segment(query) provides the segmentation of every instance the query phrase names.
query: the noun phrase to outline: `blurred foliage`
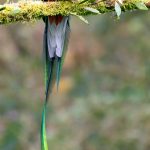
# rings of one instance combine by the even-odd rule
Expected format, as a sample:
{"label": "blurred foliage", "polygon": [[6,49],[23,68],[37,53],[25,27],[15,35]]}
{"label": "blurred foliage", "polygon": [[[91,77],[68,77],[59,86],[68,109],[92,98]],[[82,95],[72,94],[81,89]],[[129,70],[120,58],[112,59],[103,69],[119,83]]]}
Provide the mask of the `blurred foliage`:
{"label": "blurred foliage", "polygon": [[[49,109],[47,117],[47,132],[49,147],[53,150],[150,150],[150,97],[150,61],[149,57],[150,53],[149,32],[149,12],[135,12],[131,14],[127,13],[123,14],[120,20],[114,20],[113,16],[109,15],[94,16],[88,18],[90,25],[86,25],[74,18],[71,23],[72,30],[70,40],[68,53],[64,65],[61,81],[61,85],[59,93],[54,92],[49,101]],[[42,21],[36,24],[17,24],[6,26],[0,26],[0,43],[1,47],[0,64],[0,149],[5,150],[40,150],[40,136],[39,136],[41,116],[44,94],[44,87],[42,53],[42,42],[44,26]]]}

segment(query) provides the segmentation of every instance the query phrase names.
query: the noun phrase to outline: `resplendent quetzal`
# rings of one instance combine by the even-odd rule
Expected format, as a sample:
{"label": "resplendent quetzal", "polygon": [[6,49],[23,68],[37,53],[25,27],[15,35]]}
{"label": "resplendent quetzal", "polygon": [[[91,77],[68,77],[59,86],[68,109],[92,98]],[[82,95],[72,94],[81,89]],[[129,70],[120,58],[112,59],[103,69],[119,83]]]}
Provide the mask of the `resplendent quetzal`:
{"label": "resplendent quetzal", "polygon": [[[51,93],[53,85],[56,83],[57,89],[58,90],[60,78],[61,71],[63,62],[67,49],[68,42],[70,29],[69,24],[69,16],[55,15],[57,16],[52,16],[44,17],[43,19],[45,23],[44,39],[43,41],[45,68],[45,87],[46,85],[45,94],[45,100],[42,114],[41,131],[41,150],[48,150],[48,147],[46,135],[46,109],[49,96],[50,92]],[[48,0],[43,0],[46,1]]]}

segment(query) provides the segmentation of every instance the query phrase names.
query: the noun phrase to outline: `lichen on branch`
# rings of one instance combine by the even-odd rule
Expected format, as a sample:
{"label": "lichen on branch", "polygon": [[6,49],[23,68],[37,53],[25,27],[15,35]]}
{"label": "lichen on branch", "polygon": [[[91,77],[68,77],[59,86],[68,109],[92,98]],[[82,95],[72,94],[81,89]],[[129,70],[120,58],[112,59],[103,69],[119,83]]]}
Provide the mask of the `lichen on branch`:
{"label": "lichen on branch", "polygon": [[[114,7],[114,1],[104,0],[106,1],[101,0],[93,3],[89,2],[81,3],[81,1],[72,2],[70,1],[62,1],[52,2],[32,1],[21,1],[17,3],[12,3],[8,4],[0,5],[0,24],[6,24],[16,22],[26,22],[38,20],[42,18],[44,16],[54,16],[59,14],[67,16],[68,15],[73,14],[85,16],[87,15],[94,14],[94,12],[92,12],[84,8],[88,7],[96,9],[101,13],[105,13],[110,12],[115,10]],[[125,11],[137,9],[139,8],[135,5],[137,2],[141,2],[141,0],[125,0],[121,6],[122,11]],[[142,1],[149,9],[150,7],[150,0],[144,0]]]}

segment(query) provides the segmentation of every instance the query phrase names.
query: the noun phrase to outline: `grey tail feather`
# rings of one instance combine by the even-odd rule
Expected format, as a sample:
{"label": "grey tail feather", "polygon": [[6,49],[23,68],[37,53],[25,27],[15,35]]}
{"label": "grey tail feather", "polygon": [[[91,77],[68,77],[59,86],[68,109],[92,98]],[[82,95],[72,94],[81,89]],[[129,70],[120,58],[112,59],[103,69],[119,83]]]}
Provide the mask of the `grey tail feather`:
{"label": "grey tail feather", "polygon": [[68,43],[70,32],[70,27],[69,16],[68,19],[66,27],[65,40],[64,42],[63,53],[62,57],[57,57],[57,67],[56,71],[57,69],[56,76],[56,81],[57,93],[59,89],[60,78],[62,69],[62,67],[63,63],[65,55],[66,55],[67,47],[68,49]]}

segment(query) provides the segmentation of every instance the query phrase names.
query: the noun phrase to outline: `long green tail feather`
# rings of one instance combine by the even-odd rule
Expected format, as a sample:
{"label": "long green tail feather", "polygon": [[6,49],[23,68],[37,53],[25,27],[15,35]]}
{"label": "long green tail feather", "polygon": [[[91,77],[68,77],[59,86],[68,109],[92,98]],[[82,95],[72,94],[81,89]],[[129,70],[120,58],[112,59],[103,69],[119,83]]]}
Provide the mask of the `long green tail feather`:
{"label": "long green tail feather", "polygon": [[42,117],[41,130],[41,150],[48,150],[47,138],[46,133],[46,120],[45,122],[46,116],[46,111],[47,103],[45,103],[43,108]]}
{"label": "long green tail feather", "polygon": [[50,92],[51,94],[53,83],[52,84],[53,77],[53,72],[55,71],[53,71],[55,67],[53,66],[55,66],[54,62],[55,64],[55,60],[53,57],[49,62],[49,71],[47,76],[46,85],[46,91],[45,89],[46,93],[45,91],[46,100],[47,102],[49,95]]}
{"label": "long green tail feather", "polygon": [[[44,53],[45,69],[45,86],[47,89],[48,75],[49,77],[50,67],[50,62],[48,57],[48,53],[47,40],[47,34],[48,24],[47,26],[48,22],[48,17],[46,17],[44,18],[46,26],[45,25],[44,38],[43,44],[44,42],[43,50],[44,48]],[[46,112],[47,104],[48,96],[45,97],[45,102],[43,108],[42,114],[41,129],[41,150],[48,150],[47,138],[46,133]],[[45,91],[47,91],[46,88]]]}
{"label": "long green tail feather", "polygon": [[57,91],[58,91],[60,79],[61,69],[61,58],[59,57],[57,57],[57,68],[56,77],[56,81]]}

